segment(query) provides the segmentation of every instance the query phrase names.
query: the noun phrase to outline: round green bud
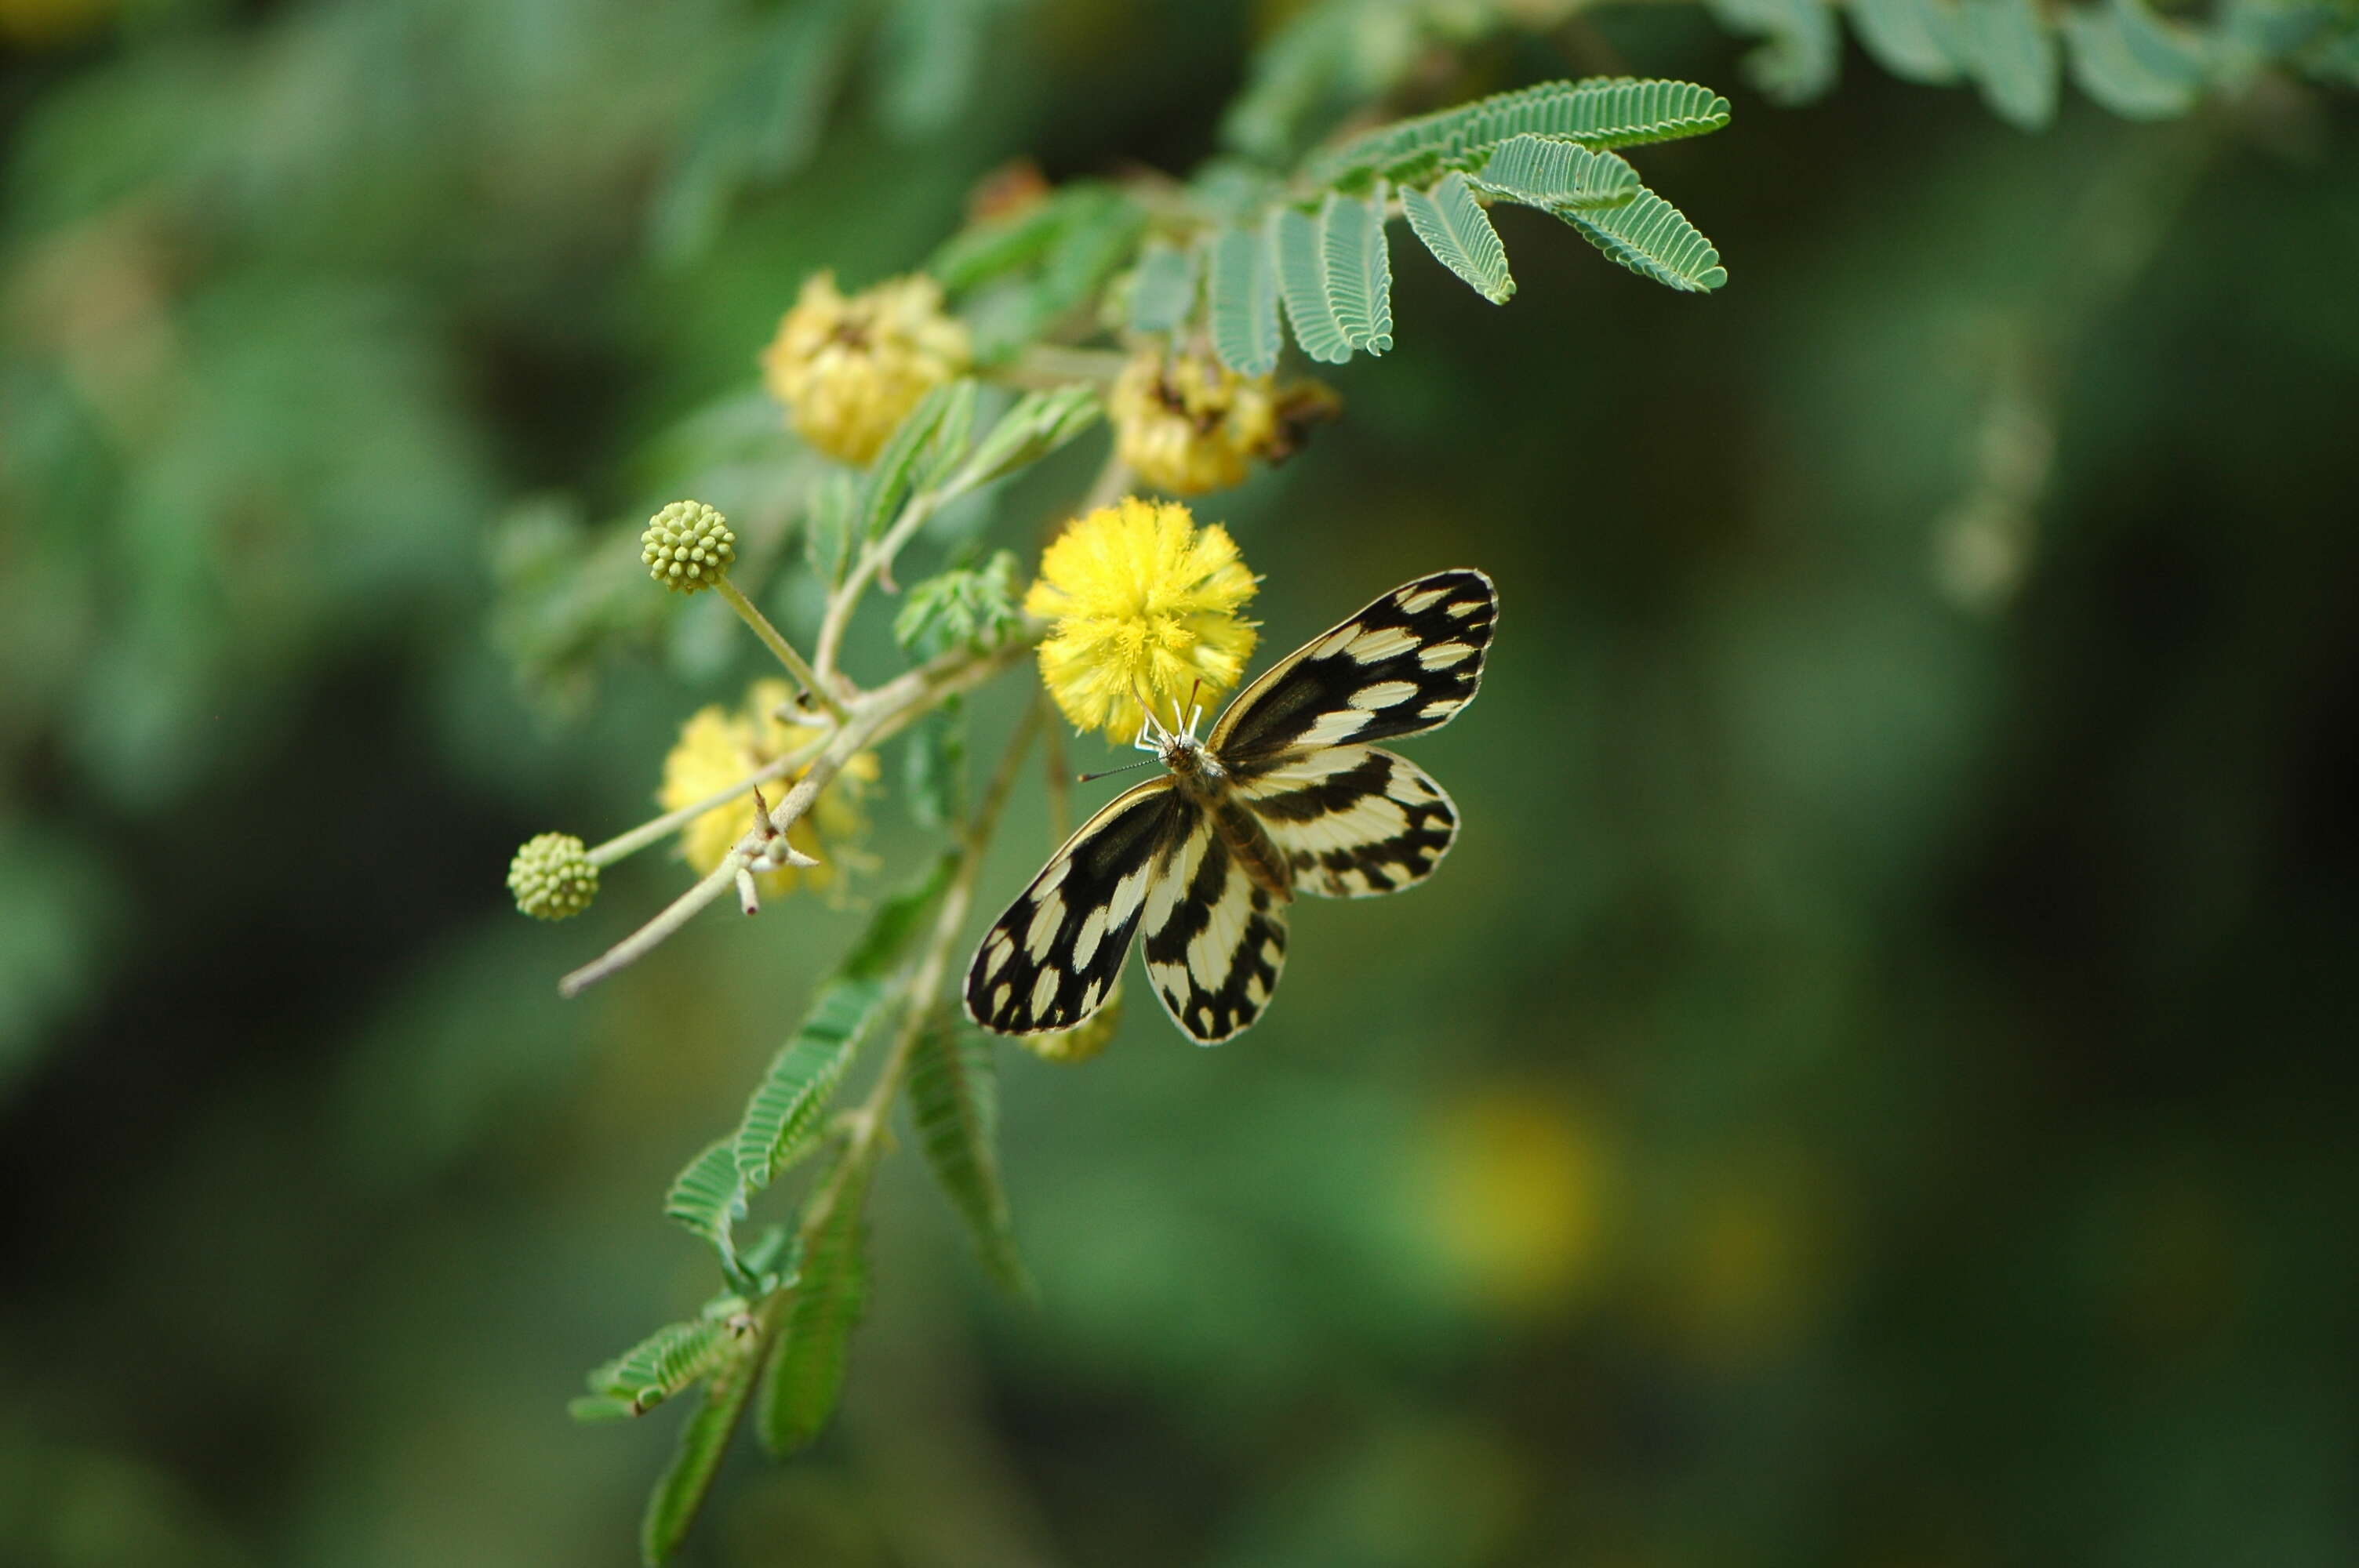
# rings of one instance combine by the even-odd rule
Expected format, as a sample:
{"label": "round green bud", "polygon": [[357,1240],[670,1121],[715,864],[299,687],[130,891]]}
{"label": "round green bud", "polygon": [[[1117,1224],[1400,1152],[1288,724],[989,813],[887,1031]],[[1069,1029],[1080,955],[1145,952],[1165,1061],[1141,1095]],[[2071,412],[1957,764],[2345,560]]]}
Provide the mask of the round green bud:
{"label": "round green bud", "polygon": [[719,581],[734,559],[734,536],[719,511],[695,500],[672,503],[654,515],[642,535],[643,557],[654,580],[675,591],[692,593]]}
{"label": "round green bud", "polygon": [[536,918],[557,921],[583,912],[595,897],[599,883],[599,869],[588,859],[582,839],[573,836],[552,832],[538,835],[520,848],[512,860],[506,882],[521,912]]}

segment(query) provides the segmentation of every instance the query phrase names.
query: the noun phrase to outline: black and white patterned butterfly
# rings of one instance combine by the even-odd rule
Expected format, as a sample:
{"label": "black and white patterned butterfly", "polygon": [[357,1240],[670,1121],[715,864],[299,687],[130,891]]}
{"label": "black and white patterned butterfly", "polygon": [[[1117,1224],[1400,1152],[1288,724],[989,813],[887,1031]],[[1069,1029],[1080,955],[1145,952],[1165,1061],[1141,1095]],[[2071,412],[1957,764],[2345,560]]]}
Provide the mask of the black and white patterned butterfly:
{"label": "black and white patterned butterfly", "polygon": [[1135,935],[1142,929],[1148,977],[1181,1030],[1205,1044],[1224,1041],[1253,1023],[1270,1001],[1285,958],[1285,906],[1296,893],[1357,898],[1400,890],[1429,876],[1454,838],[1458,817],[1449,796],[1422,769],[1371,742],[1432,730],[1451,719],[1475,696],[1497,611],[1495,586],[1482,571],[1455,568],[1406,583],[1292,654],[1245,688],[1201,741],[1192,717],[1176,734],[1147,714],[1136,745],[1158,754],[1168,773],[1118,795],[1075,832],[984,938],[966,977],[967,1011],[984,1028],[1012,1035],[1071,1029],[1095,1012],[1114,989]]}

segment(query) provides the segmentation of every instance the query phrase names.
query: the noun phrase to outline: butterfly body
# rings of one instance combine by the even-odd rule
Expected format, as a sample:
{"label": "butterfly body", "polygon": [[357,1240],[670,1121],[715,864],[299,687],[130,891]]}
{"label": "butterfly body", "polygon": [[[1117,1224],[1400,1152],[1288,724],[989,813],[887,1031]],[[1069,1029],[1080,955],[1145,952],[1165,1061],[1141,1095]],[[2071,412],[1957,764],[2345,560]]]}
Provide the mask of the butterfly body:
{"label": "butterfly body", "polygon": [[1115,798],[1077,830],[983,940],[969,972],[965,995],[970,1016],[995,1033],[1026,1033],[1073,1028],[1105,1003],[1136,935],[1158,999],[1182,1030],[1203,1044],[1224,1041],[1256,1020],[1274,992],[1286,954],[1286,907],[1299,894],[1355,899],[1399,890],[1429,876],[1455,837],[1457,812],[1441,787],[1407,759],[1366,742],[1439,728],[1473,697],[1496,613],[1495,589],[1483,573],[1460,568],[1408,582],[1287,657],[1242,692],[1204,739],[1145,717],[1138,745],[1156,753],[1166,773]]}

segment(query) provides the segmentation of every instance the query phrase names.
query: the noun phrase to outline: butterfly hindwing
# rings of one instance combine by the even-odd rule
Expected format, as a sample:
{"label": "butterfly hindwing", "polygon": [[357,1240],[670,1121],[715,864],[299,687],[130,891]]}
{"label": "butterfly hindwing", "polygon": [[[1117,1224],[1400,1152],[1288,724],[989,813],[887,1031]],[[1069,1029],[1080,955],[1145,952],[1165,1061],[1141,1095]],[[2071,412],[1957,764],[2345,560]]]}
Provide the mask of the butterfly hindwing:
{"label": "butterfly hindwing", "polygon": [[1296,752],[1347,744],[1358,745],[1435,728],[1452,718],[1475,695],[1496,616],[1496,592],[1485,573],[1462,568],[1431,574],[1394,589],[1285,659],[1247,687],[1222,717],[1206,743],[1232,776],[1242,779]]}
{"label": "butterfly hindwing", "polygon": [[1256,817],[1288,866],[1294,892],[1332,897],[1361,897],[1397,891],[1429,876],[1455,838],[1458,814],[1445,791],[1423,770],[1396,753],[1376,747],[1343,746],[1306,752],[1286,760],[1238,784],[1237,797]]}
{"label": "butterfly hindwing", "polygon": [[1207,816],[1202,816],[1168,857],[1147,889],[1142,947],[1152,987],[1177,1024],[1201,1044],[1219,1044],[1251,1024],[1268,1002],[1283,966],[1286,938],[1282,900],[1254,881]]}
{"label": "butterfly hindwing", "polygon": [[1162,778],[1134,787],[1107,805],[1079,828],[984,936],[971,966],[965,987],[966,1010],[976,1022],[998,1033],[1025,1034],[1072,1028],[1098,1011],[1118,979],[1159,864],[1203,822],[1203,813]]}

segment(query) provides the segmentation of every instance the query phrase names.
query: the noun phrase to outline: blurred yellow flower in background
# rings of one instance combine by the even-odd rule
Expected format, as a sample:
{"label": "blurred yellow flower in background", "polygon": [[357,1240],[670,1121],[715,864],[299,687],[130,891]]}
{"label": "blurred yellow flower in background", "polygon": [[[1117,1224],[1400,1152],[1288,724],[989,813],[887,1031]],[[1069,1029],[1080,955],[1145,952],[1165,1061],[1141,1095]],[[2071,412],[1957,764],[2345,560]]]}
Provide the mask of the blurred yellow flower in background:
{"label": "blurred yellow flower in background", "polygon": [[1428,1222],[1445,1259],[1456,1268],[1469,1294],[1484,1304],[1514,1313],[1538,1312],[1571,1299],[1596,1274],[1606,1230],[1611,1163],[1605,1141],[1595,1125],[1560,1098],[1518,1086],[1496,1085],[1476,1090],[1443,1108],[1433,1130],[1425,1190],[1431,1206]]}
{"label": "blurred yellow flower in background", "polygon": [[[728,788],[767,763],[811,744],[822,732],[776,718],[776,711],[793,696],[788,682],[774,678],[754,682],[742,709],[733,712],[714,704],[690,718],[666,760],[658,802],[667,811],[679,810]],[[802,884],[817,889],[841,888],[842,873],[864,859],[851,848],[867,830],[863,803],[880,774],[874,752],[856,752],[814,804],[789,829],[787,839],[795,849],[821,860],[815,868],[780,868],[757,875],[765,896],[782,896]],[[680,835],[681,856],[698,874],[709,873],[754,824],[750,796],[717,806],[694,818]],[[798,769],[764,792],[773,805],[803,770]]]}
{"label": "blurred yellow flower in background", "polygon": [[1045,687],[1075,727],[1125,740],[1138,728],[1142,699],[1176,729],[1193,688],[1206,706],[1238,682],[1256,642],[1255,626],[1238,614],[1258,587],[1225,529],[1217,524],[1199,529],[1185,505],[1130,498],[1074,521],[1048,548],[1024,609],[1054,623],[1038,654]]}
{"label": "blurred yellow flower in background", "polygon": [[760,358],[766,386],[788,407],[794,428],[821,451],[849,463],[866,464],[926,393],[962,373],[972,359],[969,335],[963,324],[943,313],[941,287],[932,278],[919,274],[891,279],[849,297],[839,292],[831,271],[810,276]]}
{"label": "blurred yellow flower in background", "polygon": [[1244,378],[1207,355],[1153,351],[1133,358],[1118,376],[1108,398],[1109,416],[1115,427],[1118,456],[1149,486],[1175,494],[1190,495],[1243,483],[1254,457],[1277,463],[1299,449],[1309,423],[1333,416],[1340,406],[1331,389],[1312,381],[1297,381],[1281,388],[1272,376]]}

